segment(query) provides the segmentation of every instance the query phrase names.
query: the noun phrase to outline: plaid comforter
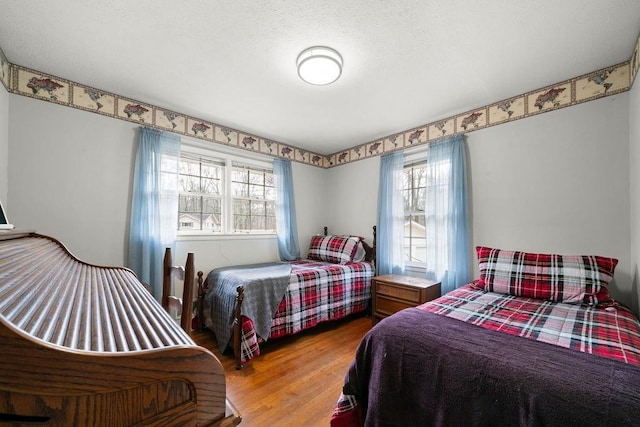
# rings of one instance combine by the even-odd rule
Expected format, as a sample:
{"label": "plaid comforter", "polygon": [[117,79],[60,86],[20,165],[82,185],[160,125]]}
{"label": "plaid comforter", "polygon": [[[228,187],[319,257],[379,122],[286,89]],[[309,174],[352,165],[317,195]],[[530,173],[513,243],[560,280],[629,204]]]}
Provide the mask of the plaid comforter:
{"label": "plaid comforter", "polygon": [[269,337],[258,337],[250,319],[242,315],[241,359],[244,364],[260,354],[259,344],[266,340],[294,334],[317,325],[323,321],[336,320],[366,310],[371,298],[371,280],[373,276],[373,266],[367,262],[352,263],[342,265],[316,261],[303,260],[292,262],[290,284],[273,318]]}
{"label": "plaid comforter", "polygon": [[467,285],[419,307],[424,310],[460,320],[488,329],[495,330],[592,354],[607,357],[640,366],[640,323],[630,311],[623,306],[604,308],[552,302],[544,300],[506,295],[474,289],[474,285]]}
{"label": "plaid comforter", "polygon": [[[488,329],[502,332],[624,362],[631,365],[640,366],[640,321],[624,306],[598,307],[551,302],[543,300],[486,292],[478,288],[473,284],[469,284],[444,295],[437,299],[417,307],[418,309],[456,319]],[[331,426],[343,426],[362,425],[361,406],[354,395],[342,393],[338,401],[332,419]]]}

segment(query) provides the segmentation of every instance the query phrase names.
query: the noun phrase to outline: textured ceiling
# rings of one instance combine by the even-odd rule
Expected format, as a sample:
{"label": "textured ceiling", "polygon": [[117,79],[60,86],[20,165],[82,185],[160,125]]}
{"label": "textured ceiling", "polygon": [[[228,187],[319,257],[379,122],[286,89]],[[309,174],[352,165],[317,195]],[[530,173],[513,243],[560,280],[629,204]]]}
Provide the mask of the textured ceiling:
{"label": "textured ceiling", "polygon": [[[356,0],[303,1],[123,0],[0,0],[0,45],[10,62],[199,118],[323,154],[328,154],[628,60],[640,29],[640,1],[636,0],[465,0],[410,0],[402,1]],[[345,60],[342,77],[330,86],[311,86],[299,80],[295,68],[296,57],[305,47],[324,44],[338,50]]]}

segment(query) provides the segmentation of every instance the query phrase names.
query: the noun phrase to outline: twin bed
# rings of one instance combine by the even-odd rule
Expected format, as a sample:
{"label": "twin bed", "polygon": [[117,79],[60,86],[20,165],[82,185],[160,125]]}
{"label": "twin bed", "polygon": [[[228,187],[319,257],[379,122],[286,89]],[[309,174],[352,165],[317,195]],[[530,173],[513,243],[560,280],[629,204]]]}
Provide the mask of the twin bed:
{"label": "twin bed", "polygon": [[322,322],[340,319],[350,315],[366,311],[369,307],[371,296],[371,280],[374,275],[375,241],[375,226],[373,245],[369,245],[363,237],[327,235],[326,226],[324,235],[312,236],[307,259],[290,262],[259,264],[219,268],[210,272],[199,287],[197,320],[215,333],[221,352],[232,346],[235,355],[237,369],[260,354],[260,344],[266,340],[294,334],[313,327]]}
{"label": "twin bed", "polygon": [[477,247],[480,279],[421,306],[401,311],[379,322],[362,340],[346,376],[343,390],[331,420],[331,426],[485,425],[640,425],[640,322],[629,310],[613,300],[607,289],[618,260],[596,256],[566,256],[518,252]]}

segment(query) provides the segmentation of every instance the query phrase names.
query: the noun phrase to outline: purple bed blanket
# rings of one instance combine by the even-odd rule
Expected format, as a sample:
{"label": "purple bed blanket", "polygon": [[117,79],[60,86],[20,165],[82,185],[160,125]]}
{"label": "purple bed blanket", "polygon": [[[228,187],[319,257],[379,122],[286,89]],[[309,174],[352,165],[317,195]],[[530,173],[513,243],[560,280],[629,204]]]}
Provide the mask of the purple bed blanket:
{"label": "purple bed blanket", "polygon": [[486,329],[418,309],[407,309],[381,321],[363,339],[356,352],[356,357],[348,372],[343,393],[355,396],[361,407],[365,426],[414,426],[435,425],[458,426],[606,426],[640,425],[640,368],[622,362],[571,350]]}

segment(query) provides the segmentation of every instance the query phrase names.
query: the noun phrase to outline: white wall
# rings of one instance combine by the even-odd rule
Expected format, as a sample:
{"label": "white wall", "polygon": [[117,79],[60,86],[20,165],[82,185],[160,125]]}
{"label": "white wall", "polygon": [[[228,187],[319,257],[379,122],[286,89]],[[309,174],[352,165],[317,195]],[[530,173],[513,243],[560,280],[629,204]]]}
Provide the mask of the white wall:
{"label": "white wall", "polygon": [[536,252],[603,255],[619,259],[612,291],[613,297],[633,306],[629,249],[630,243],[628,95],[625,93],[473,133],[469,137],[473,230],[474,244]]}
{"label": "white wall", "polygon": [[5,208],[8,212],[8,216],[10,210],[7,199],[8,195],[8,174],[9,138],[9,95],[4,86],[0,82],[0,201],[4,202]]}
{"label": "white wall", "polygon": [[[11,219],[18,228],[29,229],[58,238],[78,257],[89,262],[105,265],[125,265],[132,175],[139,125],[17,95],[9,95],[9,149],[11,157],[9,168]],[[262,239],[228,238],[202,240],[195,238],[181,240],[176,244],[175,264],[184,263],[187,252],[194,252],[196,268],[206,272],[212,268],[225,265],[272,261],[278,259],[276,237],[267,237]],[[293,170],[301,251],[305,256],[311,234],[322,233],[325,170],[311,166],[294,163]]]}
{"label": "white wall", "polygon": [[640,82],[636,77],[636,81],[629,95],[629,146],[630,180],[630,232],[631,244],[630,249],[632,288],[633,305],[636,307],[636,313],[640,313],[640,286],[639,282],[640,250],[640,146],[640,100]]}
{"label": "white wall", "polygon": [[[472,238],[471,262],[476,266],[474,249],[477,244],[507,249],[572,254],[594,254],[619,258],[612,291],[615,297],[627,304],[634,305],[629,250],[630,240],[628,132],[628,109],[629,95],[625,93],[467,134]],[[354,229],[364,234],[375,221],[379,157],[334,168],[327,181],[333,204],[328,216],[340,233]]]}
{"label": "white wall", "polygon": [[326,188],[327,194],[327,207],[325,215],[330,234],[346,234],[359,235],[372,242],[372,227],[376,224],[377,214],[378,183],[379,179],[380,158],[379,156],[332,168],[327,170]]}
{"label": "white wall", "polygon": [[22,96],[10,95],[9,153],[10,157],[9,169],[11,220],[18,228],[29,229],[58,238],[78,257],[92,263],[123,266],[125,243],[127,239],[131,176],[137,127],[130,123]]}
{"label": "white wall", "polygon": [[331,225],[327,221],[327,217],[326,213],[327,209],[332,203],[331,199],[327,197],[327,188],[326,184],[327,178],[331,175],[331,171],[294,162],[292,165],[294,180],[294,194],[296,206],[296,212],[298,233],[301,255],[302,259],[307,256],[311,236],[317,234],[323,234],[323,226],[330,226],[329,231],[331,234]]}

